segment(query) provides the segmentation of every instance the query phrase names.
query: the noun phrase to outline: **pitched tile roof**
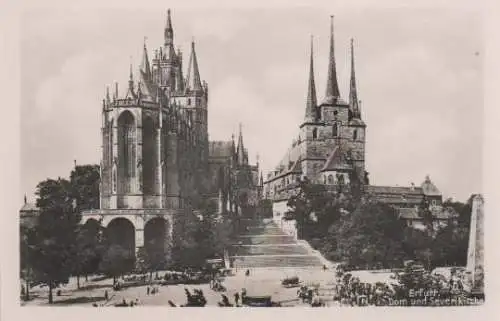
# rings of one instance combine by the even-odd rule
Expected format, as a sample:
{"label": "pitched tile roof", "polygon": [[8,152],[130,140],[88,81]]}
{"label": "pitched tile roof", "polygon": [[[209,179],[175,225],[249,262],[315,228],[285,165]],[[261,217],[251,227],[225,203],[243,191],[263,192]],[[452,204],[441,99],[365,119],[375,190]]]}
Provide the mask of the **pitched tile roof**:
{"label": "pitched tile roof", "polygon": [[346,158],[346,156],[342,149],[341,150],[340,146],[336,146],[331,153],[325,163],[325,164],[321,170],[322,171],[332,171],[341,169],[347,170],[351,170],[352,168],[351,164],[349,164]]}
{"label": "pitched tile roof", "polygon": [[369,185],[365,187],[367,192],[374,194],[392,194],[413,195],[422,195],[423,193],[422,189],[418,187],[414,187],[394,186],[379,186]]}
{"label": "pitched tile roof", "polygon": [[231,157],[231,152],[232,142],[230,141],[213,141],[209,142],[209,156],[212,157]]}

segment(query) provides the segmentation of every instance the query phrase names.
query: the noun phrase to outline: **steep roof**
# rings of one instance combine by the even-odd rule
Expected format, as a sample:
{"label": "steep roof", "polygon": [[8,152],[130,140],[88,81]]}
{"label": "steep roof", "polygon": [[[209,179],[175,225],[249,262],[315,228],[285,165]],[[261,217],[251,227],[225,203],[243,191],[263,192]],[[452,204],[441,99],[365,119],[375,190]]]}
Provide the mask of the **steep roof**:
{"label": "steep roof", "polygon": [[232,155],[232,141],[210,141],[209,144],[209,157],[231,157]]}
{"label": "steep roof", "polygon": [[22,212],[34,212],[39,211],[39,208],[35,205],[37,204],[31,203],[25,203],[21,209],[19,210]]}
{"label": "steep roof", "polygon": [[311,38],[311,45],[310,60],[309,77],[307,94],[306,105],[305,120],[304,118],[305,123],[311,123],[317,121],[317,114],[316,110],[317,106],[317,101],[315,83],[314,78],[313,55],[313,49],[312,36]]}
{"label": "steep roof", "polygon": [[185,89],[191,92],[199,92],[203,91],[199,70],[196,54],[194,40],[191,44],[191,53],[185,85]]}
{"label": "steep roof", "polygon": [[422,195],[422,189],[418,187],[414,187],[394,186],[381,186],[367,185],[365,188],[366,192],[374,194],[390,194],[413,195]]}
{"label": "steep roof", "polygon": [[352,170],[352,165],[350,164],[349,163],[346,157],[345,152],[339,147],[341,146],[336,146],[326,161],[325,164],[321,170],[322,171],[348,170]]}
{"label": "steep roof", "polygon": [[334,27],[333,16],[331,16],[330,31],[330,50],[329,55],[328,74],[327,79],[326,92],[325,96],[324,103],[329,104],[334,104],[340,96],[339,86],[338,86],[336,66],[334,44]]}
{"label": "steep roof", "polygon": [[[459,216],[457,212],[453,208],[449,207],[432,207],[431,211],[433,218],[439,220],[446,220],[455,218]],[[419,214],[418,209],[413,207],[411,208],[399,208],[398,210],[400,218],[418,220],[423,218]]]}

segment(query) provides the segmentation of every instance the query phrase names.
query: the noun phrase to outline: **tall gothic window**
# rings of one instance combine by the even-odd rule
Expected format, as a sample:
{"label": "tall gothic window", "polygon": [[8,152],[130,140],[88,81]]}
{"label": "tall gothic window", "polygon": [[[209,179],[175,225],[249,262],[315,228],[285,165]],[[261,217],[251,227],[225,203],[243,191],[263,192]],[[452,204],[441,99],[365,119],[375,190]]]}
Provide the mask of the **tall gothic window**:
{"label": "tall gothic window", "polygon": [[317,139],[317,128],[314,128],[312,132],[313,138],[314,140]]}
{"label": "tall gothic window", "polygon": [[353,140],[356,141],[358,137],[357,132],[356,128],[355,130],[354,128],[353,135]]}
{"label": "tall gothic window", "polygon": [[135,176],[136,140],[136,129],[134,117],[130,111],[124,111],[120,116],[118,120],[118,135],[119,161],[119,183],[118,185],[119,193],[129,193],[131,190],[131,179]]}
{"label": "tall gothic window", "polygon": [[107,149],[108,149],[108,158],[107,160],[109,165],[112,166],[113,166],[113,144],[114,146],[113,139],[113,123],[114,123],[113,119],[111,119],[108,125],[108,139],[109,137]]}
{"label": "tall gothic window", "polygon": [[155,181],[156,157],[156,134],[154,122],[151,117],[145,117],[143,120],[142,133],[143,131],[142,138],[143,139],[142,146],[142,164],[138,164],[137,163],[138,167],[142,166],[143,193],[149,195],[154,194],[155,190]]}

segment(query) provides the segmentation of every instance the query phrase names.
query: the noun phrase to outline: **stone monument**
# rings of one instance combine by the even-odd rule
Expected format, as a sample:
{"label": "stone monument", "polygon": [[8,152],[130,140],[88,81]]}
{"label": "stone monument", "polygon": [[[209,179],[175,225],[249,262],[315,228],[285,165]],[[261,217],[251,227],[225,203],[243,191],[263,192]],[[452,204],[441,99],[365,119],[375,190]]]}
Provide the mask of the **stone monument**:
{"label": "stone monument", "polygon": [[470,292],[474,293],[483,294],[484,292],[484,200],[482,195],[475,195],[473,198],[470,228],[469,237],[469,241],[467,261],[466,272],[468,276],[468,285]]}

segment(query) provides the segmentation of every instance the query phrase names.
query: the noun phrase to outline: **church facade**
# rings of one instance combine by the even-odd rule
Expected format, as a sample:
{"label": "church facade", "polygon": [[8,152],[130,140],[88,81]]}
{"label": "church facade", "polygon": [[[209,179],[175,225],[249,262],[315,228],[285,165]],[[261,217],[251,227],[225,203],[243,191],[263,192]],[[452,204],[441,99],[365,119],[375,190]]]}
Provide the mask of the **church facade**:
{"label": "church facade", "polygon": [[337,77],[334,37],[333,16],[330,27],[329,58],[326,89],[323,101],[317,99],[314,71],[313,48],[311,44],[309,75],[304,119],[298,128],[298,132],[291,145],[278,165],[266,175],[264,186],[264,197],[273,201],[273,217],[288,233],[296,235],[294,222],[284,221],[282,218],[288,209],[287,204],[288,199],[297,192],[298,184],[297,180],[307,178],[310,182],[323,185],[332,192],[338,191],[339,185],[347,189],[355,183],[362,187],[362,191],[369,194],[378,201],[397,207],[401,218],[406,220],[409,225],[420,229],[423,225],[418,215],[418,208],[424,201],[428,202],[435,216],[436,221],[446,224],[450,220],[456,218],[457,214],[452,209],[442,208],[442,195],[428,176],[420,187],[390,187],[369,185],[368,175],[365,166],[366,125],[362,117],[356,82],[353,39],[350,44],[351,58],[351,73],[348,102],[341,97]]}

